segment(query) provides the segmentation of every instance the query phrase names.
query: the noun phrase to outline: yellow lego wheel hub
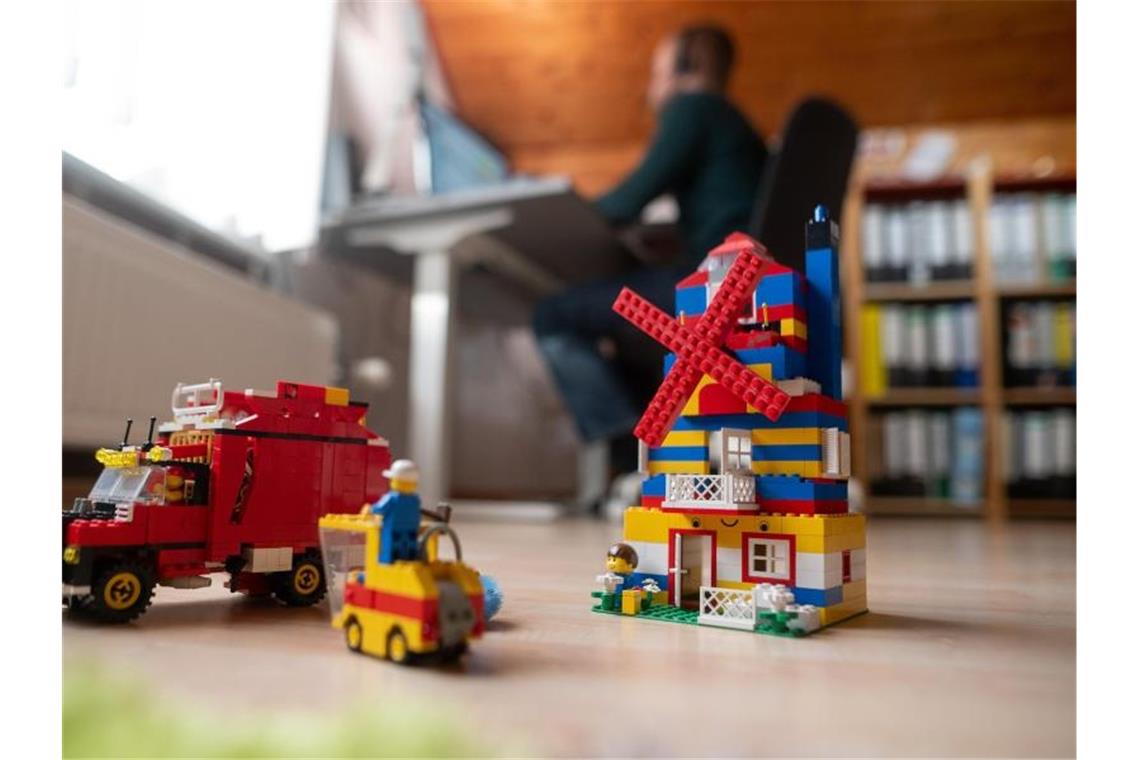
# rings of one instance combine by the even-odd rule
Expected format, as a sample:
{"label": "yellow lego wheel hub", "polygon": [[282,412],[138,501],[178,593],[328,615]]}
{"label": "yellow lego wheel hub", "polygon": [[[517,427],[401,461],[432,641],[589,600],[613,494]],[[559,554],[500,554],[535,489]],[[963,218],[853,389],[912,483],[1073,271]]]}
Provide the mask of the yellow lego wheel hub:
{"label": "yellow lego wheel hub", "polygon": [[310,595],[318,589],[320,580],[320,571],[314,564],[307,562],[298,567],[294,573],[293,582],[294,591],[299,594],[304,595]]}
{"label": "yellow lego wheel hub", "polygon": [[126,610],[136,603],[141,595],[142,589],[141,579],[134,573],[129,571],[122,571],[113,575],[104,586],[103,595],[103,601],[108,608],[117,611]]}
{"label": "yellow lego wheel hub", "polygon": [[389,639],[388,654],[389,658],[393,661],[399,663],[406,661],[408,654],[408,648],[406,639],[399,631],[395,631]]}
{"label": "yellow lego wheel hub", "polygon": [[363,633],[361,625],[357,621],[353,620],[346,626],[345,633],[347,646],[354,651],[361,651],[363,643]]}

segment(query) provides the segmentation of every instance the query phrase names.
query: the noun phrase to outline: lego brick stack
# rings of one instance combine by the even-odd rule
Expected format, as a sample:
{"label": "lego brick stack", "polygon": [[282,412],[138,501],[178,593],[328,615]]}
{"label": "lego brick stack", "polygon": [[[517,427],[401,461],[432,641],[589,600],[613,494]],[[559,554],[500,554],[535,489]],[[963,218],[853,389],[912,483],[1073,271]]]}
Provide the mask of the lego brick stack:
{"label": "lego brick stack", "polygon": [[[677,287],[675,324],[716,341],[706,328],[707,313],[721,307],[720,288],[740,286],[741,258],[759,255],[762,265],[754,286],[729,308],[731,320],[720,347],[727,358],[693,351],[666,358],[667,385],[696,361],[704,369],[657,440],[641,435],[644,482],[641,503],[626,510],[622,541],[635,549],[639,563],[623,584],[626,590],[649,583],[667,591],[668,606],[699,612],[699,622],[720,617],[720,591],[749,592],[785,585],[798,605],[814,605],[823,626],[866,611],[865,517],[848,513],[847,484],[850,457],[846,407],[839,399],[841,360],[836,226],[821,208],[807,227],[806,271],[802,275],[767,258],[762,246],[743,235],[732,235]],[[734,360],[787,397],[761,409],[746,402],[731,379],[715,379],[713,373]],[[645,417],[660,413],[661,391]],[[754,602],[758,609],[763,603],[757,591]]]}

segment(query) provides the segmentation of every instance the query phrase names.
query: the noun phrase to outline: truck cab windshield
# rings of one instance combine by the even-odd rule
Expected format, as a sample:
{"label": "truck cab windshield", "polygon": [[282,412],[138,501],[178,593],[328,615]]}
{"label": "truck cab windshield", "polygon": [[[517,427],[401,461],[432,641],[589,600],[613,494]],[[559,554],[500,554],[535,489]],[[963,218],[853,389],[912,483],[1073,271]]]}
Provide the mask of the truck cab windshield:
{"label": "truck cab windshield", "polygon": [[165,469],[157,466],[144,466],[127,468],[105,468],[94,485],[89,495],[91,501],[106,502],[134,502],[154,504],[163,504],[165,492]]}

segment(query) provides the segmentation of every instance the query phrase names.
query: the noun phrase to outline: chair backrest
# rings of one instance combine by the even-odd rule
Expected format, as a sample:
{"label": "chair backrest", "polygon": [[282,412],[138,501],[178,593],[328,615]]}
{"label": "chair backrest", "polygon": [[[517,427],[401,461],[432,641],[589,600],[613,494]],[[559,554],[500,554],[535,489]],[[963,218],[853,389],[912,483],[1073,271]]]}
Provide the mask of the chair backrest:
{"label": "chair backrest", "polygon": [[750,234],[764,244],[778,261],[799,271],[804,271],[804,227],[816,205],[825,204],[834,219],[839,219],[856,146],[858,128],[853,119],[835,103],[821,98],[809,98],[798,105],[785,125],[779,149],[769,160],[764,172],[749,230]]}

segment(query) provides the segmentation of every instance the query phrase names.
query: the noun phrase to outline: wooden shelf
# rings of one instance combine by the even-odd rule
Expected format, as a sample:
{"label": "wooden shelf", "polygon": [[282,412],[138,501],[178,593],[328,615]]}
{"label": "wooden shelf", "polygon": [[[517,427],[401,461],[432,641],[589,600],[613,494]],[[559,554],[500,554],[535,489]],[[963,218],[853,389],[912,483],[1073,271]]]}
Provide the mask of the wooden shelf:
{"label": "wooden shelf", "polygon": [[935,498],[910,497],[870,496],[867,501],[867,513],[873,515],[913,515],[936,516],[974,517],[982,514],[982,504],[963,506],[947,499]]}
{"label": "wooden shelf", "polygon": [[1019,518],[1076,519],[1076,501],[1068,499],[1008,499],[1008,510],[1010,517]]}
{"label": "wooden shelf", "polygon": [[[983,415],[983,505],[968,510],[939,499],[868,497],[868,512],[881,514],[972,515],[1000,520],[1010,516],[1073,517],[1076,508],[1070,503],[1051,501],[1028,502],[1008,498],[1002,478],[1004,455],[1001,433],[1003,414],[1012,407],[1074,407],[1077,393],[1071,388],[1005,388],[1001,318],[1009,299],[1075,299],[1076,280],[997,283],[990,248],[990,214],[996,193],[1070,193],[1076,191],[1075,124],[1029,121],[997,127],[976,143],[960,142],[955,159],[947,164],[947,175],[927,182],[910,182],[903,177],[903,157],[861,156],[843,209],[841,253],[845,349],[853,381],[847,401],[852,442],[852,474],[866,482],[882,453],[867,449],[872,437],[881,435],[881,413],[894,408],[975,406]],[[961,301],[976,305],[979,336],[978,355],[978,388],[893,388],[871,398],[860,386],[865,355],[863,305],[870,303],[895,302],[931,303]],[[904,282],[866,282],[861,249],[861,220],[866,204],[900,204],[939,199],[965,199],[971,221],[974,257],[970,280],[933,281],[920,285]],[[1057,172],[1044,175],[1038,171],[1042,155],[1050,156]],[[1024,153],[1021,146],[1038,139],[1045,148]],[[1044,274],[1046,255],[1039,244],[1035,259]],[[957,136],[972,134],[967,126],[954,129]]]}
{"label": "wooden shelf", "polygon": [[972,299],[976,293],[973,281],[953,281],[931,282],[925,285],[918,286],[907,283],[869,283],[865,286],[864,301],[914,301],[967,300]]}
{"label": "wooden shelf", "polygon": [[1012,298],[1061,297],[1077,297],[1076,282],[1068,282],[1044,283],[1010,284],[999,285],[997,289],[998,295],[1005,298]]}
{"label": "wooden shelf", "polygon": [[1007,388],[1003,390],[1003,400],[1005,404],[1010,406],[1061,405],[1076,405],[1076,389],[1070,387],[1048,388],[1040,388],[1028,387],[1026,388]]}
{"label": "wooden shelf", "polygon": [[890,406],[930,406],[953,405],[978,405],[981,401],[980,391],[976,388],[894,388],[888,390],[885,395],[865,398],[868,405],[879,407]]}

